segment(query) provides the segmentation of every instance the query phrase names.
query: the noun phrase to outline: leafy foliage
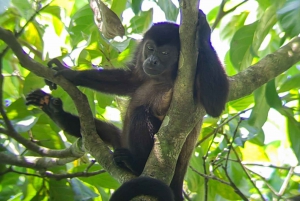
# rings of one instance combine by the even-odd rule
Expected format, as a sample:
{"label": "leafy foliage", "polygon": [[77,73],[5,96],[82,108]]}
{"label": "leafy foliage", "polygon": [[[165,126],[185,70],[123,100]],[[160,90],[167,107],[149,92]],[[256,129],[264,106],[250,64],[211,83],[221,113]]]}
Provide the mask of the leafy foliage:
{"label": "leafy foliage", "polygon": [[[205,117],[200,137],[190,162],[190,167],[186,175],[185,191],[190,200],[241,200],[241,193],[250,200],[260,200],[285,199],[299,194],[300,172],[300,143],[299,139],[300,127],[300,65],[299,63],[247,96],[230,102],[220,119]],[[0,5],[7,6],[6,10],[0,10],[0,26],[16,33],[23,48],[33,59],[44,64],[51,58],[57,57],[73,68],[80,70],[100,66],[104,68],[125,68],[127,62],[132,56],[137,38],[155,21],[164,19],[156,17],[157,10],[164,12],[166,20],[177,21],[180,9],[171,1],[156,1],[152,4],[147,1],[137,0],[128,1],[122,0],[105,1],[121,19],[126,29],[126,39],[107,40],[99,31],[94,22],[93,12],[86,1],[10,0],[1,0]],[[299,0],[266,1],[262,0],[243,2],[237,9],[229,10],[241,1],[226,0],[224,17],[218,23],[217,16],[221,5],[206,0],[202,0],[200,5],[207,15],[210,23],[215,25],[213,43],[222,60],[229,75],[233,75],[245,69],[290,40],[291,38],[300,34],[300,5]],[[112,189],[116,189],[120,185],[109,174],[101,172],[92,176],[85,174],[102,170],[99,164],[90,165],[91,156],[87,155],[82,158],[66,164],[39,171],[26,167],[7,165],[0,162],[0,200],[108,200]],[[76,139],[65,134],[42,112],[37,108],[25,106],[25,96],[34,89],[46,87],[43,79],[23,68],[10,50],[6,52],[6,44],[0,40],[0,53],[7,52],[1,59],[4,81],[1,91],[5,112],[13,127],[21,136],[34,142],[38,145],[53,149],[63,149],[70,146]],[[105,119],[121,126],[121,117],[126,100],[86,89],[80,89],[87,95],[93,114],[100,119]],[[6,126],[3,114],[0,118],[0,153],[22,156],[37,156],[4,132]],[[65,110],[76,113],[76,109],[72,101],[61,88],[51,93],[63,100]],[[218,32],[222,39],[222,43],[218,44]],[[79,177],[71,176],[76,173],[84,173]],[[67,178],[56,180],[66,174]]]}

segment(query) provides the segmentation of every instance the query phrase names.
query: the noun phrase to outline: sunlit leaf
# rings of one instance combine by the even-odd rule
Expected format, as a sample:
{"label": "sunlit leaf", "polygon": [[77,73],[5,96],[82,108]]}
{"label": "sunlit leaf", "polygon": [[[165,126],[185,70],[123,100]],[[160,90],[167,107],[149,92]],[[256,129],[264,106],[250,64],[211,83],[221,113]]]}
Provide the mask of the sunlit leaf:
{"label": "sunlit leaf", "polygon": [[156,2],[160,8],[161,8],[163,12],[164,11],[166,19],[171,21],[176,22],[179,12],[179,8],[177,8],[171,0],[162,0],[160,1],[156,1]]}
{"label": "sunlit leaf", "polygon": [[294,89],[300,88],[300,74],[297,74],[293,76],[287,78],[280,87],[278,91],[279,92],[283,92],[296,88]]}
{"label": "sunlit leaf", "polygon": [[132,28],[132,32],[137,33],[142,33],[149,28],[150,25],[152,21],[153,11],[153,9],[149,9],[148,11],[142,12],[141,12],[139,16],[136,16],[131,19],[130,24],[130,28]]}
{"label": "sunlit leaf", "polygon": [[140,13],[141,7],[143,0],[132,0],[132,9],[135,15],[138,15],[139,11]]}
{"label": "sunlit leaf", "polygon": [[299,162],[300,160],[300,146],[299,139],[300,127],[300,123],[295,121],[294,119],[288,119],[287,124],[287,128],[289,139],[290,139],[291,147],[294,153],[298,160]]}
{"label": "sunlit leaf", "polygon": [[298,21],[300,18],[300,1],[296,0],[287,0],[283,7],[279,10],[277,12],[279,20],[279,22],[284,31],[291,37],[293,37],[299,34],[300,32],[300,25],[298,22]]}

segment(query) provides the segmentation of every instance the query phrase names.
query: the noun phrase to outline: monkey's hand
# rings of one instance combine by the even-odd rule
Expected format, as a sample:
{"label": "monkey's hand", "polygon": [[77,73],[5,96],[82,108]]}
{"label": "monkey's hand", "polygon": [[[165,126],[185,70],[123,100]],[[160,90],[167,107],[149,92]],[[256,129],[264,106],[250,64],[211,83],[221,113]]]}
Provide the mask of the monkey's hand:
{"label": "monkey's hand", "polygon": [[32,105],[40,107],[43,111],[51,117],[52,117],[59,114],[59,113],[63,111],[62,103],[61,99],[57,98],[55,98],[49,94],[48,94],[43,91],[39,89],[29,93],[26,97],[26,105]]}
{"label": "monkey's hand", "polygon": [[[70,69],[62,63],[56,58],[52,59],[47,63],[48,67],[52,69],[57,71],[55,75],[55,76],[59,76],[60,75],[67,79],[69,81],[75,84],[76,77],[78,73],[77,71],[74,71]],[[56,89],[57,89],[57,85],[54,83],[50,81],[45,79],[46,86],[47,84],[51,90]]]}
{"label": "monkey's hand", "polygon": [[132,167],[131,169],[131,163],[132,165],[133,161],[131,154],[129,150],[125,148],[118,148],[114,150],[113,158],[116,165],[127,170],[129,170],[133,173],[137,175],[138,175],[133,169]]}

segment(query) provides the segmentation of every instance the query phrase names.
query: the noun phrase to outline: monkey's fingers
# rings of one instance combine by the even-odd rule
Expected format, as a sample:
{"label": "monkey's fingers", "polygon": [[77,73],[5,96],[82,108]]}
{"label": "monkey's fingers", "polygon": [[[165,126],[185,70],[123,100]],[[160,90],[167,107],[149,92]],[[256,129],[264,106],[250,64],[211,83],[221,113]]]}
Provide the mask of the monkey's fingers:
{"label": "monkey's fingers", "polygon": [[132,157],[130,157],[131,155],[128,149],[122,148],[118,148],[120,149],[116,149],[114,152],[113,156],[114,160],[117,164],[120,163],[124,163],[122,162],[127,161]]}
{"label": "monkey's fingers", "polygon": [[54,83],[46,79],[44,79],[45,84],[49,86],[50,90],[53,90],[57,89],[57,84]]}
{"label": "monkey's fingers", "polygon": [[32,92],[26,96],[26,103],[24,104],[29,105],[42,106],[47,105],[49,104],[49,100],[51,96],[48,94],[39,89],[37,90],[36,90]]}
{"label": "monkey's fingers", "polygon": [[[67,67],[62,63],[56,58],[55,58],[53,59],[52,59],[47,63],[48,67],[58,71],[61,70],[65,69]],[[54,63],[54,67],[53,65]]]}

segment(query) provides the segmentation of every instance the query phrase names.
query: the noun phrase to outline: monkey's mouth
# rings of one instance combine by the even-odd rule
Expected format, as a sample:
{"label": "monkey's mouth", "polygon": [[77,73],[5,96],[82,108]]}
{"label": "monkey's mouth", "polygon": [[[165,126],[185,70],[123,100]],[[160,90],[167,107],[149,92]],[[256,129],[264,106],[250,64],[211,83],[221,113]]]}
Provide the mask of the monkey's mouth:
{"label": "monkey's mouth", "polygon": [[144,72],[149,76],[157,76],[161,74],[162,72],[158,70],[152,69],[145,69]]}
{"label": "monkey's mouth", "polygon": [[149,67],[144,67],[143,69],[145,73],[149,76],[156,76],[161,74],[163,72],[161,70]]}

